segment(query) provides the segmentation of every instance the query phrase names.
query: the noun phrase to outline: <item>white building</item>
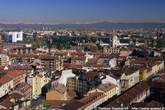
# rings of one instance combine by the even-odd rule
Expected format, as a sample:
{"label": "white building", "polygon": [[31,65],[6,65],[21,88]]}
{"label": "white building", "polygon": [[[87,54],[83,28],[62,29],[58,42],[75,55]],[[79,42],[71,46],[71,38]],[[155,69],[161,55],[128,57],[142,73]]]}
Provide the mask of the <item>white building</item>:
{"label": "white building", "polygon": [[115,68],[117,65],[117,58],[113,58],[109,60],[109,64],[111,68]]}
{"label": "white building", "polygon": [[128,46],[130,44],[128,43],[122,43],[120,42],[120,38],[117,37],[119,36],[114,35],[113,38],[113,43],[112,41],[113,45],[112,44],[113,48],[115,48],[119,46],[119,47],[124,46]]}
{"label": "white building", "polygon": [[67,83],[67,79],[70,78],[75,77],[75,74],[71,71],[73,70],[63,70],[62,73],[61,77],[58,79],[58,83],[64,85],[65,87]]}
{"label": "white building", "polygon": [[118,36],[114,35],[116,36],[113,36],[113,40],[112,45],[114,47],[116,47],[120,45],[120,40],[119,42]]}
{"label": "white building", "polygon": [[23,31],[18,32],[16,31],[14,32],[9,32],[8,34],[12,43],[14,43],[18,41],[23,41]]}
{"label": "white building", "polygon": [[0,98],[9,93],[14,86],[13,85],[13,81],[11,77],[10,79],[10,77],[6,75],[0,78]]}
{"label": "white building", "polygon": [[32,75],[27,77],[27,83],[31,85],[32,87],[32,98],[34,98],[34,99],[38,97],[42,92],[42,87],[43,87],[47,84],[48,84],[50,80],[51,79],[45,76],[46,75],[39,74],[35,74],[37,75]]}

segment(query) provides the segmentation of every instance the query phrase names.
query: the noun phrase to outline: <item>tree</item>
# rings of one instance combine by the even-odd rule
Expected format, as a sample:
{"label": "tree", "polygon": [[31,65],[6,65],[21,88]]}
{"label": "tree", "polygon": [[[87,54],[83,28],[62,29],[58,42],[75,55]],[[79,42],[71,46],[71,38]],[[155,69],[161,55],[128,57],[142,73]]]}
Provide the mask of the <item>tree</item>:
{"label": "tree", "polygon": [[43,87],[42,86],[42,90],[40,91],[42,91],[41,95],[44,96],[46,96],[46,93],[49,92],[47,91],[51,89],[51,82],[50,82],[47,84]]}

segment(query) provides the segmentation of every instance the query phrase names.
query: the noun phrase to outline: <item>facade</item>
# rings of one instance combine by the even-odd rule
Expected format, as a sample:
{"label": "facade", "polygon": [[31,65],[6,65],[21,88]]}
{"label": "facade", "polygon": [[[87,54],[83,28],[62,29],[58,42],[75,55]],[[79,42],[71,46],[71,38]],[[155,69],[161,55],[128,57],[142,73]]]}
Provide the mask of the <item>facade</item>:
{"label": "facade", "polygon": [[155,61],[153,65],[152,64],[152,69],[151,74],[155,75],[156,74],[160,71],[164,69],[164,61]]}
{"label": "facade", "polygon": [[119,54],[120,52],[120,48],[114,48],[104,47],[103,50],[104,53],[111,54]]}
{"label": "facade", "polygon": [[163,70],[164,68],[164,61],[155,61],[151,66],[147,68],[146,66],[146,68],[142,68],[140,71],[140,80],[145,80],[150,77],[157,74],[158,72]]}
{"label": "facade", "polygon": [[103,84],[99,85],[96,89],[90,91],[87,93],[98,92],[102,92],[105,96],[105,101],[109,100],[109,99],[118,94],[118,89],[116,85],[109,83],[105,84]]}
{"label": "facade", "polygon": [[116,35],[113,36],[113,42],[112,40],[113,45],[113,49],[114,48],[121,46],[128,46],[130,44],[128,43],[124,43],[120,42],[120,38]]}
{"label": "facade", "polygon": [[113,75],[106,75],[104,79],[102,79],[102,84],[109,84],[109,83],[113,85],[117,86],[116,89],[117,94],[119,95],[121,92],[120,79],[121,78],[118,78]]}
{"label": "facade", "polygon": [[106,100],[110,99],[111,98],[116,95],[117,95],[118,91],[118,89],[116,85],[110,83],[108,84],[102,84],[99,86],[98,86],[97,90],[104,93],[104,94],[106,98]]}
{"label": "facade", "polygon": [[52,69],[59,70],[59,71],[63,69],[63,61],[61,57],[52,56],[46,55],[48,56],[42,56],[39,58],[41,61],[41,63],[45,64],[46,67]]}
{"label": "facade", "polygon": [[0,54],[0,66],[5,66],[9,64],[9,56],[4,54]]}
{"label": "facade", "polygon": [[71,69],[67,69],[69,70],[63,70],[61,74],[61,76],[58,80],[58,83],[63,85],[66,86],[67,84],[68,79],[71,78],[75,77],[75,74],[73,73]]}
{"label": "facade", "polygon": [[0,78],[0,98],[9,93],[14,86],[13,85],[13,81],[11,77],[10,79],[10,77],[6,75]]}
{"label": "facade", "polygon": [[18,32],[14,31],[16,32],[9,32],[8,35],[11,43],[14,43],[18,41],[23,41],[23,31]]}
{"label": "facade", "polygon": [[32,87],[32,98],[36,98],[37,97],[41,94],[42,90],[42,87],[47,84],[50,80],[51,79],[43,75],[37,74],[36,75],[30,76],[27,78],[27,83],[31,85]]}
{"label": "facade", "polygon": [[155,75],[160,71],[164,70],[164,61],[159,59],[158,60],[156,59],[152,59],[140,58],[136,58],[134,59],[130,59],[132,60],[130,64],[128,65],[132,65],[135,66],[140,67],[140,80],[145,80],[154,75]]}
{"label": "facade", "polygon": [[114,100],[110,102],[105,106],[104,107],[100,107],[99,110],[110,109],[120,108],[125,107],[129,107],[131,104],[143,101],[144,99],[150,95],[150,89],[148,84],[146,83],[148,82],[140,82],[133,87],[127,91],[123,93],[123,94],[119,96]]}
{"label": "facade", "polygon": [[119,42],[118,36],[114,35],[116,36],[113,36],[112,43],[112,47],[115,48],[120,45],[120,40]]}
{"label": "facade", "polygon": [[86,62],[86,58],[84,57],[72,57],[71,60],[71,64],[85,64]]}
{"label": "facade", "polygon": [[67,100],[67,96],[66,98],[65,94],[63,94],[60,92],[56,90],[51,90],[53,91],[49,91],[46,95],[46,100],[51,101],[55,100],[53,101],[57,100],[61,100],[59,101],[63,100]]}
{"label": "facade", "polygon": [[7,94],[8,93],[15,87],[19,84],[23,82],[25,82],[25,80],[26,74],[22,71],[12,70],[14,71],[9,71],[6,75],[0,78],[0,90],[1,94],[0,92],[1,97]]}
{"label": "facade", "polygon": [[151,76],[150,72],[151,74],[151,69],[149,68],[144,68],[140,70],[140,80],[145,80],[150,76]]}
{"label": "facade", "polygon": [[13,53],[16,54],[32,54],[34,52],[35,48],[29,47],[17,47],[13,48]]}
{"label": "facade", "polygon": [[141,71],[137,70],[134,70],[136,71],[126,71],[129,73],[123,73],[121,77],[121,83],[120,81],[121,85],[121,91],[124,91],[130,88],[135,85],[135,84],[139,82],[139,72]]}
{"label": "facade", "polygon": [[117,58],[112,58],[111,60],[110,58],[109,64],[111,68],[115,68],[117,65]]}
{"label": "facade", "polygon": [[73,91],[69,90],[71,91],[66,90],[62,92],[63,91],[57,90],[52,90],[48,92],[47,92],[46,96],[46,100],[49,101],[68,101],[73,99],[76,95],[76,93],[72,90]]}
{"label": "facade", "polygon": [[72,89],[76,91],[79,95],[83,95],[85,94],[90,90],[91,90],[96,87],[100,84],[101,84],[101,79],[99,78],[99,74],[98,72],[90,71],[86,73],[84,73],[81,75],[73,78],[69,78],[67,82],[67,87],[70,89]]}
{"label": "facade", "polygon": [[92,110],[96,108],[98,106],[104,102],[105,102],[105,97],[103,93],[99,92],[92,92],[94,93],[89,93],[83,98],[77,101],[74,101],[66,105],[61,109],[65,110]]}
{"label": "facade", "polygon": [[9,71],[7,74],[9,77],[13,79],[13,86],[15,87],[19,84],[25,82],[26,73],[22,70],[11,70],[13,71]]}
{"label": "facade", "polygon": [[77,96],[75,91],[73,89],[69,89],[66,87],[67,86],[63,84],[55,81],[51,83],[51,88],[46,94],[46,100],[49,101],[67,101],[72,99]]}

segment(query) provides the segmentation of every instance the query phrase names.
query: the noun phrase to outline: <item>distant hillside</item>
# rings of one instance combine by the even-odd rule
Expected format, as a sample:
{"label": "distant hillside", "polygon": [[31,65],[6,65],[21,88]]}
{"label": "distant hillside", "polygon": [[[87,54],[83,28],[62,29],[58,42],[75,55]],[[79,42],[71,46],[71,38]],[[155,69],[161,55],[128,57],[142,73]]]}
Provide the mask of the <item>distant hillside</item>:
{"label": "distant hillside", "polygon": [[47,24],[0,24],[0,28],[3,29],[24,29],[22,30],[27,29],[36,29],[40,30],[45,29],[128,29],[132,28],[136,29],[141,28],[149,29],[158,28],[165,28],[165,23],[117,23],[103,22],[99,22],[101,23],[85,24],[53,24],[55,25]]}

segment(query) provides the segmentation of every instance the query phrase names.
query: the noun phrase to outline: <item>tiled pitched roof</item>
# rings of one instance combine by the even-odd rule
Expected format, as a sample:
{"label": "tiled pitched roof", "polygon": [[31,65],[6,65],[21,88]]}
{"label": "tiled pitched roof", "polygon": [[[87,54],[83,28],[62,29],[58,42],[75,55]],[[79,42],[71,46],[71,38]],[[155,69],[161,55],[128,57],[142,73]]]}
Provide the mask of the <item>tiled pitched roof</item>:
{"label": "tiled pitched roof", "polygon": [[0,86],[12,80],[12,78],[6,75],[0,78]]}
{"label": "tiled pitched roof", "polygon": [[9,77],[14,78],[24,74],[24,71],[22,70],[11,70],[13,71],[9,71],[7,74]]}

